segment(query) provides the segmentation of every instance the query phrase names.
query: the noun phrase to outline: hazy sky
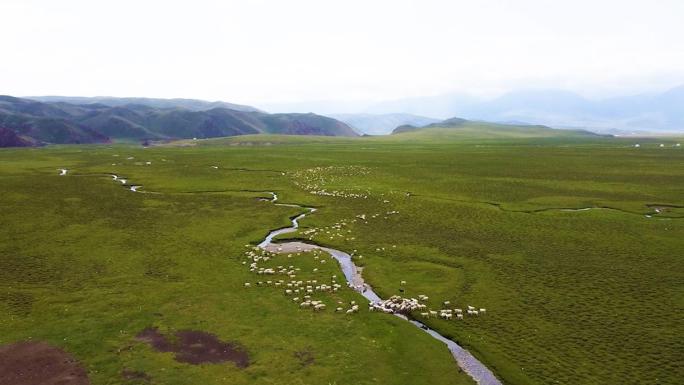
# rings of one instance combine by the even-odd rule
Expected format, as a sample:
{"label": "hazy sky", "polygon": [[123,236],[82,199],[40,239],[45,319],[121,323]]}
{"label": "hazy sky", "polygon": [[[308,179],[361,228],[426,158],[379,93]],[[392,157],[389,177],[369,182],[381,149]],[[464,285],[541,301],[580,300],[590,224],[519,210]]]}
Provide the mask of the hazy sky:
{"label": "hazy sky", "polygon": [[358,1],[354,0],[193,1],[1,0],[0,5],[0,94],[25,95],[98,95],[201,98],[253,104],[310,100],[376,100],[454,92],[494,95],[509,89],[535,87],[571,89],[590,96],[657,90],[684,83],[684,0],[583,0],[553,1],[531,0]]}

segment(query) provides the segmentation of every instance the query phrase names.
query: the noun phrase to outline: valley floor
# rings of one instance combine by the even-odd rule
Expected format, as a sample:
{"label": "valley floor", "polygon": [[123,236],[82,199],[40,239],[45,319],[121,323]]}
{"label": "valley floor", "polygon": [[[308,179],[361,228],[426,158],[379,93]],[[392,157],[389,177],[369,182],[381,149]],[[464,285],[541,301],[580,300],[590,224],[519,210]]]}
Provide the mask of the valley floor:
{"label": "valley floor", "polygon": [[[314,292],[311,296],[328,304],[326,311],[303,309],[270,280],[290,279],[285,275],[263,276],[251,271],[249,253],[271,229],[289,226],[289,218],[303,213],[300,207],[276,206],[262,200],[275,191],[280,201],[318,208],[317,213],[301,219],[299,231],[277,237],[315,243],[350,253],[366,279],[383,298],[429,296],[429,308],[487,308],[486,314],[458,321],[412,315],[469,350],[506,384],[678,384],[682,377],[684,266],[680,260],[684,241],[684,150],[643,140],[638,150],[629,139],[471,139],[417,136],[349,139],[260,136],[201,141],[145,149],[128,145],[56,147],[0,150],[0,240],[0,356],[23,350],[30,341],[49,344],[56,353],[73,356],[92,384],[148,383],[265,384],[375,383],[390,384],[467,384],[473,381],[455,365],[445,345],[395,316],[368,311],[364,297],[344,285],[337,292]],[[292,266],[299,280],[325,282],[342,273],[335,261],[307,252],[274,256],[261,267]],[[349,309],[352,300],[363,305],[358,313],[335,312],[335,306]],[[208,356],[201,350],[214,346],[232,354]],[[201,357],[210,361],[190,362],[182,357]],[[137,193],[122,187],[142,184]]]}

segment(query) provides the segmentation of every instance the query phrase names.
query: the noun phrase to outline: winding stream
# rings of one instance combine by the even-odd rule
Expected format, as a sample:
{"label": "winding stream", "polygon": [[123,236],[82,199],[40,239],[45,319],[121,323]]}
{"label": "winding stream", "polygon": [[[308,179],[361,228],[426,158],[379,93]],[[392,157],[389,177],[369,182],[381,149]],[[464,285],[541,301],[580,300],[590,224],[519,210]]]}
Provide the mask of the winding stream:
{"label": "winding stream", "polygon": [[[269,252],[282,253],[312,250],[317,249],[328,253],[339,262],[341,268],[350,287],[358,292],[371,302],[378,302],[382,300],[378,294],[374,292],[371,286],[365,283],[361,274],[362,269],[355,265],[350,255],[342,251],[302,242],[295,242],[274,243],[272,239],[278,235],[295,232],[299,227],[299,220],[316,211],[315,208],[302,206],[294,204],[287,204],[277,203],[278,197],[276,193],[270,192],[272,197],[269,201],[279,206],[294,207],[307,210],[308,211],[291,219],[292,226],[271,231],[262,242],[257,246]],[[487,367],[478,360],[469,352],[453,341],[448,339],[420,322],[409,318],[403,315],[394,313],[394,315],[407,321],[424,331],[434,338],[446,344],[458,365],[480,385],[501,385],[501,383]]]}
{"label": "winding stream", "polygon": [[[273,238],[281,234],[295,232],[299,227],[299,220],[316,211],[316,208],[292,204],[277,203],[278,197],[275,192],[269,192],[273,197],[265,200],[279,206],[298,208],[308,211],[291,219],[292,226],[271,231],[258,246],[267,251],[277,253],[284,253],[317,249],[328,253],[337,260],[350,287],[372,302],[378,302],[382,301],[381,297],[373,291],[372,287],[365,282],[361,274],[362,268],[355,265],[350,255],[342,251],[313,244],[295,241],[280,243],[274,243]],[[394,315],[409,322],[446,345],[460,368],[481,385],[503,385],[490,370],[469,352],[453,341],[443,336],[436,331],[429,328],[421,322],[409,318],[404,315],[396,313]],[[110,174],[111,178],[134,192],[139,192],[140,185],[126,185],[127,181],[115,174]]]}

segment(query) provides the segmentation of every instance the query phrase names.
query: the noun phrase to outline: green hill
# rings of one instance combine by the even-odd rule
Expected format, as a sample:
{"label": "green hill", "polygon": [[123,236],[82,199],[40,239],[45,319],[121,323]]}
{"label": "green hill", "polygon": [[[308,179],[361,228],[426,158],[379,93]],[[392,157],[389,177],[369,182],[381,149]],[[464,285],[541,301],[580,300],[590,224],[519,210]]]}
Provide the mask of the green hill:
{"label": "green hill", "polygon": [[544,125],[505,124],[475,121],[471,121],[459,118],[452,118],[441,122],[431,124],[421,127],[417,127],[409,125],[403,125],[396,128],[391,135],[400,136],[405,138],[412,137],[428,137],[441,138],[445,137],[467,139],[530,138],[597,138],[606,136],[583,130],[555,129]]}
{"label": "green hill", "polygon": [[[0,95],[0,125],[7,139],[2,142],[9,146],[13,143],[34,144],[103,143],[112,140],[158,140],[217,137],[264,133],[294,135],[357,136],[356,132],[346,124],[334,119],[314,114],[269,114],[256,110],[236,110],[218,106],[207,110],[196,110],[179,107],[160,108],[145,104],[131,104],[111,106],[99,103],[75,104],[60,102],[43,102]],[[21,137],[23,141],[17,141],[13,136]]]}

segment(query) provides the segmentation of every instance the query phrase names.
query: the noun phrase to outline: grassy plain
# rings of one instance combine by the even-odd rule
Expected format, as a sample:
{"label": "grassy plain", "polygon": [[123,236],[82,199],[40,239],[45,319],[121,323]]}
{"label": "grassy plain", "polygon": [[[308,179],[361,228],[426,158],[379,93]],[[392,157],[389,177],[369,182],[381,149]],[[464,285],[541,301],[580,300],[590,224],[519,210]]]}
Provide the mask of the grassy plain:
{"label": "grassy plain", "polygon": [[[401,280],[407,281],[404,295],[428,294],[436,310],[444,299],[462,308],[467,304],[488,308],[488,315],[459,322],[430,319],[426,323],[468,348],[508,384],[678,384],[682,377],[684,283],[684,149],[673,147],[674,141],[552,136],[540,138],[454,135],[441,130],[379,138],[330,138],[251,136],[183,143],[144,149],[133,146],[71,146],[0,151],[0,207],[0,344],[29,339],[44,340],[65,348],[84,362],[94,384],[124,384],[120,374],[125,367],[147,372],[157,384],[223,383],[353,384],[465,384],[471,381],[457,369],[444,346],[396,317],[363,311],[354,316],[301,310],[274,288],[242,288],[244,282],[258,279],[243,266],[245,245],[258,243],[269,229],[285,226],[299,210],[257,201],[264,191],[277,191],[281,200],[320,208],[301,222],[302,229],[325,229],[313,237],[317,243],[347,251],[356,249],[367,280],[383,297],[399,293]],[[222,340],[239,341],[248,350],[253,365],[241,370],[231,364],[194,366],[178,363],[167,353],[156,353],[133,337],[149,325],[165,330],[194,329],[216,333]],[[135,194],[111,180],[107,173],[121,174],[151,193]],[[349,289],[322,298],[330,303],[363,299]],[[342,237],[324,232],[343,219],[348,223]],[[334,272],[335,264],[328,264],[314,275],[320,279]],[[313,261],[298,256],[303,270],[310,270]],[[57,176],[61,167],[70,169],[68,176]],[[302,362],[301,356],[314,357],[312,363]],[[364,213],[368,220],[351,220]],[[590,207],[596,210],[562,211]]]}

